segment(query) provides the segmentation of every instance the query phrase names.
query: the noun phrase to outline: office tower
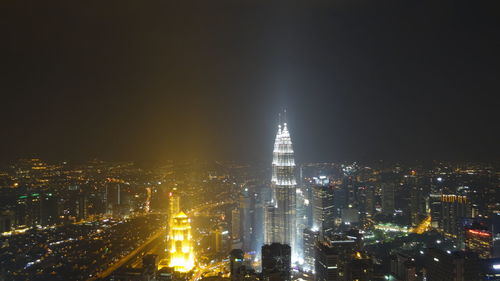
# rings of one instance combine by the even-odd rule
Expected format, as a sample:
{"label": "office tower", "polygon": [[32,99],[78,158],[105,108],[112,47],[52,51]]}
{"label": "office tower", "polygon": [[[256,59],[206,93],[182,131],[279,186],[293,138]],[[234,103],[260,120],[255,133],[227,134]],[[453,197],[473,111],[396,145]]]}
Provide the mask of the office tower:
{"label": "office tower", "polygon": [[468,198],[465,196],[455,195],[441,195],[441,212],[440,216],[441,220],[439,226],[439,228],[443,234],[449,238],[456,240],[460,249],[464,249],[464,241],[463,220],[468,217],[470,217],[470,210]]}
{"label": "office tower", "polygon": [[191,270],[194,266],[194,257],[192,243],[191,229],[190,220],[185,213],[179,212],[173,219],[173,221],[170,232],[169,240],[170,262],[169,266],[180,272],[187,272]]}
{"label": "office tower", "polygon": [[330,186],[326,185],[317,185],[312,187],[312,214],[313,218],[312,221],[312,229],[317,230],[326,235],[330,235],[334,229],[334,190]]}
{"label": "office tower", "polygon": [[362,210],[365,212],[366,216],[371,217],[374,215],[375,207],[375,187],[370,185],[363,188],[363,202],[364,202]]}
{"label": "office tower", "polygon": [[251,250],[251,238],[252,228],[251,205],[251,192],[247,186],[241,193],[239,200],[240,206],[240,237],[243,244],[243,250],[247,252]]}
{"label": "office tower", "polygon": [[442,250],[434,248],[429,249],[425,258],[425,266],[427,273],[427,281],[466,281],[479,280],[480,261],[475,253],[459,251],[448,253]]}
{"label": "office tower", "polygon": [[238,280],[242,276],[240,275],[243,265],[243,261],[244,255],[242,250],[240,249],[233,249],[230,253],[230,258],[229,256],[230,264],[230,268],[231,280],[235,280],[234,281]]}
{"label": "office tower", "polygon": [[105,198],[106,214],[111,215],[118,215],[118,214],[120,210],[120,206],[122,203],[122,195],[123,193],[122,186],[119,180],[113,179],[108,179],[108,181],[105,185]]}
{"label": "office tower", "polygon": [[272,177],[271,181],[273,192],[273,197],[275,209],[273,212],[274,216],[274,222],[271,229],[266,229],[266,232],[271,231],[275,233],[266,235],[271,238],[271,242],[275,242],[290,245],[292,249],[292,257],[297,261],[298,255],[296,243],[296,239],[298,232],[296,221],[296,186],[295,169],[294,152],[292,146],[291,138],[286,123],[284,123],[283,128],[279,125],[274,146],[272,166]]}
{"label": "office tower", "polygon": [[291,280],[291,249],[289,245],[277,243],[273,243],[271,244],[262,246],[261,258],[262,260],[262,274],[263,280],[270,281],[286,281]]}
{"label": "office tower", "polygon": [[88,215],[87,211],[88,199],[87,194],[83,192],[80,192],[76,201],[77,205],[77,209],[76,207],[77,213],[77,219],[80,220],[84,220],[86,219]]}
{"label": "office tower", "polygon": [[341,217],[342,211],[343,209],[347,208],[346,201],[347,203],[347,197],[346,190],[342,188],[339,186],[333,186],[334,192],[334,207],[335,217]]}
{"label": "office tower", "polygon": [[314,271],[315,251],[315,244],[319,237],[319,231],[316,230],[316,231],[310,228],[306,228],[303,232],[304,256],[303,254],[304,262],[303,267],[306,271],[310,272]]}
{"label": "office tower", "polygon": [[417,175],[415,171],[411,171],[410,175],[405,177],[405,185],[409,192],[409,213],[410,225],[414,227],[418,225],[426,216],[426,199],[428,192],[424,188],[423,184],[419,181]]}
{"label": "office tower", "polygon": [[346,206],[350,208],[358,208],[359,201],[358,198],[358,193],[356,188],[354,184],[354,180],[350,170],[348,171],[344,171],[345,175],[342,181],[342,187],[345,191],[346,197]]}
{"label": "office tower", "polygon": [[381,184],[382,188],[382,213],[387,216],[393,216],[395,208],[395,183],[391,182],[385,182]]}
{"label": "office tower", "polygon": [[213,228],[211,232],[211,250],[215,253],[219,253],[221,252],[223,248],[222,243],[222,228],[219,226],[217,226]]}
{"label": "office tower", "polygon": [[315,280],[320,281],[337,281],[344,280],[347,273],[347,265],[353,258],[356,252],[357,247],[356,241],[344,238],[345,237],[335,237],[334,240],[327,239],[316,243],[315,250],[315,273],[316,277]]}
{"label": "office tower", "polygon": [[296,241],[297,253],[299,253],[298,258],[298,263],[303,263],[303,250],[304,252],[303,230],[307,228],[308,226],[307,209],[309,204],[309,200],[307,198],[306,190],[299,186],[296,190],[296,200],[297,204],[296,213],[296,222],[298,233],[296,237]]}
{"label": "office tower", "polygon": [[180,198],[177,192],[175,187],[174,190],[170,192],[169,191],[168,212],[168,217],[169,223],[168,228],[170,228],[173,224],[174,217],[180,212]]}
{"label": "office tower", "polygon": [[491,232],[486,229],[477,227],[465,228],[465,249],[468,251],[475,252],[480,258],[487,259],[491,257],[493,246],[493,237]]}
{"label": "office tower", "polygon": [[350,260],[346,263],[345,270],[345,280],[349,280],[368,281],[372,280],[373,270],[373,263],[370,257],[369,257],[363,252],[358,251],[354,252]]}
{"label": "office tower", "polygon": [[239,208],[236,208],[231,211],[231,236],[233,240],[237,240],[240,239],[240,212]]}
{"label": "office tower", "polygon": [[265,231],[265,224],[263,223],[265,220],[265,208],[269,200],[271,200],[271,190],[269,186],[265,185],[259,184],[254,186],[254,193],[252,197],[252,221],[251,244],[251,251],[255,251],[256,255],[260,256],[261,247],[265,244],[265,237],[264,239]]}
{"label": "office tower", "polygon": [[[306,228],[311,228],[312,226],[312,189],[311,187],[306,185],[302,187],[304,198],[304,202],[305,224]],[[335,213],[335,209],[334,207],[334,211]]]}
{"label": "office tower", "polygon": [[42,226],[55,224],[58,220],[58,202],[56,197],[54,197],[52,193],[46,193],[48,194],[43,194],[40,198],[41,202],[40,203],[40,223]]}
{"label": "office tower", "polygon": [[408,281],[416,281],[416,265],[414,259],[408,255],[407,255],[398,251],[395,255],[391,256],[391,274],[397,278],[397,280]]}
{"label": "office tower", "polygon": [[275,206],[272,201],[271,204],[267,205],[265,208],[265,221],[264,219],[265,225],[265,244],[270,244],[277,240],[277,232],[276,227],[277,229],[276,218],[276,206]]}
{"label": "office tower", "polygon": [[441,195],[439,194],[430,194],[429,197],[429,204],[431,220],[431,227],[435,229],[439,229],[441,222],[441,214],[442,210],[441,201]]}

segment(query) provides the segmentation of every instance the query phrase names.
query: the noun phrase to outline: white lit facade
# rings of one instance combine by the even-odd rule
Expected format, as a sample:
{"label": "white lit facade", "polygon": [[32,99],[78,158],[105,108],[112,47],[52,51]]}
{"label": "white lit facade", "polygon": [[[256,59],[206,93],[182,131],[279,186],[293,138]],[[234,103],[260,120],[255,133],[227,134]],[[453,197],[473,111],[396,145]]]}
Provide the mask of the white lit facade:
{"label": "white lit facade", "polygon": [[279,125],[275,141],[273,153],[271,186],[273,191],[273,197],[272,206],[266,209],[266,243],[270,243],[275,242],[290,245],[292,250],[292,260],[296,262],[300,260],[298,245],[298,234],[296,212],[297,205],[296,200],[297,184],[295,174],[295,167],[294,154],[290,134],[285,122],[283,126]]}

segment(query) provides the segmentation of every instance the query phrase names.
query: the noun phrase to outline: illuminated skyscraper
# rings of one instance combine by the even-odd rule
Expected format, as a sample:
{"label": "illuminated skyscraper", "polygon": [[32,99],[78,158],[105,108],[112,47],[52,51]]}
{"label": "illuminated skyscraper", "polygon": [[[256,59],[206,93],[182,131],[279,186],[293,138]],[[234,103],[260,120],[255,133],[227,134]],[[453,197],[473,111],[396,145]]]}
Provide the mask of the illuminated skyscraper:
{"label": "illuminated skyscraper", "polygon": [[328,235],[332,233],[334,228],[334,222],[335,218],[334,213],[334,189],[327,185],[315,185],[312,189],[313,199],[312,204],[312,208],[313,225],[312,229],[318,231],[319,229],[321,233]]}
{"label": "illuminated skyscraper", "polygon": [[173,223],[170,229],[169,245],[170,257],[170,261],[169,266],[180,272],[187,272],[191,270],[194,266],[194,255],[193,251],[190,220],[185,213],[179,212],[173,219]]}
{"label": "illuminated skyscraper", "polygon": [[168,227],[170,230],[170,228],[173,224],[174,217],[180,212],[180,197],[176,193],[174,187],[174,191],[169,193],[169,211],[168,215],[169,223]]}
{"label": "illuminated skyscraper", "polygon": [[272,177],[271,182],[273,193],[274,214],[267,218],[275,218],[272,227],[267,227],[266,234],[273,241],[265,241],[268,243],[270,242],[290,245],[292,250],[292,258],[297,261],[298,257],[297,241],[298,231],[296,221],[296,186],[295,169],[294,152],[292,146],[291,138],[287,127],[287,123],[283,123],[283,127],[279,125],[274,146],[272,166]]}

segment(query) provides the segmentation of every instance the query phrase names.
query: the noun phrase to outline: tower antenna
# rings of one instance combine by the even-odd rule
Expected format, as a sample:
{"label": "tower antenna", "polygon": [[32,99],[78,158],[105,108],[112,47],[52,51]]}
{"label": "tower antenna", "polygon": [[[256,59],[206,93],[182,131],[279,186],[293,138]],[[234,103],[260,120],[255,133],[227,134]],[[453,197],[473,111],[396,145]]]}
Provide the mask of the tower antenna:
{"label": "tower antenna", "polygon": [[287,123],[286,116],[286,107],[284,110],[284,123]]}

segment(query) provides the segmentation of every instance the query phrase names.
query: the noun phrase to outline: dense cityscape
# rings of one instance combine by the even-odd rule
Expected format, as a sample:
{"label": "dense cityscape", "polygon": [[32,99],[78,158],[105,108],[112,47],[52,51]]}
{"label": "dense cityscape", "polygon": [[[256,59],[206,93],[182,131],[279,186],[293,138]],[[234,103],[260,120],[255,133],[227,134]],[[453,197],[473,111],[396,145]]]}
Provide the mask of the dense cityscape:
{"label": "dense cityscape", "polygon": [[498,96],[500,92],[500,19],[497,1],[301,0],[170,0],[40,1],[2,0],[0,12],[0,124],[0,281],[500,281],[500,121]]}
{"label": "dense cityscape", "polygon": [[287,123],[278,126],[273,153],[273,160],[271,164],[197,161],[181,162],[171,161],[159,166],[142,167],[131,162],[107,162],[95,160],[79,164],[64,162],[50,163],[40,159],[20,159],[1,171],[0,262],[0,280],[323,280],[500,280],[500,210],[499,173],[496,164],[464,162],[396,163],[377,161],[370,163],[295,163],[292,141]]}

